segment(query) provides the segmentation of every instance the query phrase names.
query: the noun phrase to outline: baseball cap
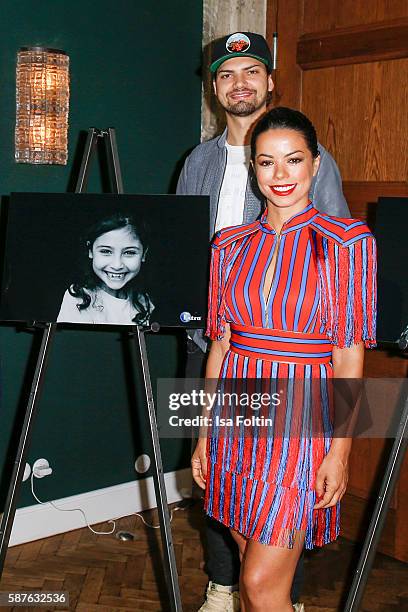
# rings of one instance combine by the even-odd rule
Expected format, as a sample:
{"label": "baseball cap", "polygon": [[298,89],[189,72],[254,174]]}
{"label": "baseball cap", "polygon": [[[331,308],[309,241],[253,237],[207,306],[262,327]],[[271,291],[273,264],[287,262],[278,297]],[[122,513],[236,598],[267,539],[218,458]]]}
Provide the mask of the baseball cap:
{"label": "baseball cap", "polygon": [[213,74],[223,62],[232,57],[243,57],[248,56],[256,59],[264,63],[270,72],[272,69],[272,59],[270,50],[264,37],[258,34],[250,32],[237,32],[218,39],[212,43],[212,49],[210,70]]}

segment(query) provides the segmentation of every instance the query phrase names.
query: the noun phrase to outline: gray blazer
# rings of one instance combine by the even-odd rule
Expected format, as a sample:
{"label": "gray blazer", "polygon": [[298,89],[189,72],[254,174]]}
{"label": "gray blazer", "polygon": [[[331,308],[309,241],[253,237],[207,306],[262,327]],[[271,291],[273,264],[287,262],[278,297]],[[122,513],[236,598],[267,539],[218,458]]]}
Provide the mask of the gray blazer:
{"label": "gray blazer", "polygon": [[[210,238],[213,236],[217,214],[218,202],[227,160],[227,150],[225,146],[227,129],[221,135],[209,141],[199,144],[187,158],[179,178],[177,188],[177,194],[184,195],[210,195]],[[320,167],[312,182],[310,196],[316,209],[327,214],[342,217],[350,217],[350,213],[342,191],[342,183],[340,173],[334,160],[330,154],[323,146],[319,144],[320,160]],[[259,216],[264,205],[264,198],[258,189],[255,177],[250,167],[246,191],[243,223],[249,223],[253,221]]]}
{"label": "gray blazer", "polygon": [[[176,193],[180,195],[210,195],[210,223],[209,234],[211,239],[214,233],[219,197],[227,161],[227,150],[225,146],[227,129],[223,133],[211,140],[198,145],[187,158],[179,178]],[[316,209],[327,214],[342,217],[350,217],[350,213],[342,191],[342,183],[340,173],[335,161],[327,150],[319,142],[320,162],[319,169],[312,182],[310,196]],[[258,218],[264,206],[264,197],[259,191],[253,171],[250,167],[246,189],[243,223],[249,223]],[[191,338],[205,351],[207,346],[207,341],[203,334],[203,330],[187,330]]]}

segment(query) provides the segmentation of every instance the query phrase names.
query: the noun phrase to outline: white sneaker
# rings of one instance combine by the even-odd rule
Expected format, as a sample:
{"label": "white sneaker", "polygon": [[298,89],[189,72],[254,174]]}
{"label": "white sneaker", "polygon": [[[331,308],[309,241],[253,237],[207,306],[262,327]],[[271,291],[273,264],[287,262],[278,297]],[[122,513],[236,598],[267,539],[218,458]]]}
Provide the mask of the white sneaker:
{"label": "white sneaker", "polygon": [[293,606],[295,612],[305,612],[305,609],[304,604],[300,603],[295,603]]}
{"label": "white sneaker", "polygon": [[206,600],[200,608],[198,612],[238,612],[240,609],[240,605],[239,590],[232,591],[232,587],[220,585],[210,581],[207,588],[206,595]]}

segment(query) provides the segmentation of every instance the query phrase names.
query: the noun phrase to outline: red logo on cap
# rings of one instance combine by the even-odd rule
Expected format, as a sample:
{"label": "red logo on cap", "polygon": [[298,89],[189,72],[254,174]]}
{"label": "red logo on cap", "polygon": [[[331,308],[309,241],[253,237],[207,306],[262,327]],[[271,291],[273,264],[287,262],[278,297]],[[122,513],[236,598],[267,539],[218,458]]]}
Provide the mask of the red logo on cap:
{"label": "red logo on cap", "polygon": [[244,51],[248,48],[248,44],[246,41],[242,40],[232,42],[229,46],[228,49],[233,52],[240,52]]}
{"label": "red logo on cap", "polygon": [[229,37],[226,43],[226,47],[228,52],[233,53],[239,52],[244,52],[248,50],[250,46],[250,40],[246,35],[241,33],[237,33]]}

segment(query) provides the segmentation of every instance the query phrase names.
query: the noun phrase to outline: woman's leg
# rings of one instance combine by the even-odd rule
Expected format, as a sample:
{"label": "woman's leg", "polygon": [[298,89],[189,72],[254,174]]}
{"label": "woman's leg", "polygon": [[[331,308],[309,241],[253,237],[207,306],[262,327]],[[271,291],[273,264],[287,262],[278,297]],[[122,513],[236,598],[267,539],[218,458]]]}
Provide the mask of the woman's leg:
{"label": "woman's leg", "polygon": [[243,554],[244,556],[247,540],[246,538],[236,531],[230,528],[230,532],[233,538],[238,546],[239,553],[239,557],[242,564]]}
{"label": "woman's leg", "polygon": [[242,568],[243,560],[245,553],[247,543],[247,539],[236,531],[232,529],[230,529],[231,534],[238,546],[239,551],[239,555],[241,563],[241,567],[240,578],[239,582],[240,594],[241,612],[247,612],[248,608],[247,607],[247,602],[245,596],[244,590],[242,590],[241,577],[242,579]]}
{"label": "woman's leg", "polygon": [[247,540],[241,566],[240,587],[241,597],[245,603],[245,612],[287,612],[293,612],[290,594],[291,587],[296,566],[303,549],[304,534],[298,536],[292,549],[261,544],[252,540]]}

